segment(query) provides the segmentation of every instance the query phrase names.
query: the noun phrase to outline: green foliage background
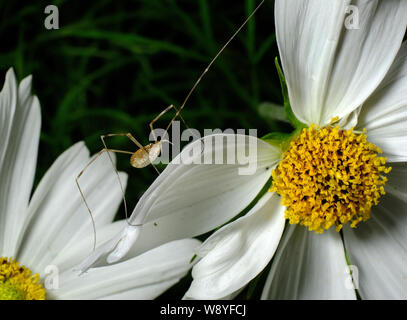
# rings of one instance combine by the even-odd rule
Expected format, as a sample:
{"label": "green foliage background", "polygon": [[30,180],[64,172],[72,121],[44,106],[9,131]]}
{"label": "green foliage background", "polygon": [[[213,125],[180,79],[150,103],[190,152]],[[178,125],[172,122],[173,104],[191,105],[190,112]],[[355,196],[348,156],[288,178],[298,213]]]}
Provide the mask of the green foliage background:
{"label": "green foliage background", "polygon": [[[139,140],[147,145],[149,132],[148,124],[159,112],[172,103],[179,106],[198,77],[218,51],[251,12],[259,1],[249,0],[230,1],[202,0],[68,1],[2,1],[0,3],[0,34],[1,40],[0,71],[3,78],[8,67],[13,67],[19,80],[28,75],[33,74],[33,91],[40,98],[42,113],[42,129],[36,183],[59,154],[76,142],[83,139],[93,154],[102,148],[99,136],[106,133],[130,132]],[[203,128],[257,128],[259,137],[276,130],[289,132],[290,128],[284,121],[281,108],[260,104],[266,102],[283,105],[278,76],[274,64],[278,51],[275,39],[273,1],[267,0],[262,8],[226,49],[201,82],[182,113],[189,126],[198,129],[203,133]],[[118,167],[130,175],[126,194],[130,208],[134,207],[138,199],[155,178],[156,174],[152,167],[141,170],[131,169],[127,156],[119,156]],[[59,8],[59,30],[48,30],[44,28],[45,6],[53,4]],[[112,148],[134,150],[134,146],[125,139],[112,139],[109,143]],[[190,279],[186,279],[164,296],[175,298],[181,296]],[[256,286],[252,285],[240,297],[257,297]],[[156,126],[165,127],[172,114],[168,113]],[[118,218],[123,218],[123,210],[119,210]]]}

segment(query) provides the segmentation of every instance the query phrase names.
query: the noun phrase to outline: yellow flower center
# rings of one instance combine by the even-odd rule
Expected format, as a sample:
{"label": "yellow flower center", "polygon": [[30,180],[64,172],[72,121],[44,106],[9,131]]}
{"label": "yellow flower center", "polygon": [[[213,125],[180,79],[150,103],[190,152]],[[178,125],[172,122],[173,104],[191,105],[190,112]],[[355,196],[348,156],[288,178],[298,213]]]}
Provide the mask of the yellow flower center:
{"label": "yellow flower center", "polygon": [[46,292],[40,281],[39,274],[33,274],[30,270],[23,266],[19,266],[19,263],[10,258],[0,257],[0,300],[45,300]]}
{"label": "yellow flower center", "polygon": [[301,224],[320,234],[334,225],[338,231],[349,221],[351,227],[355,227],[361,221],[366,221],[370,216],[371,207],[378,204],[379,198],[385,194],[384,188],[387,178],[382,175],[389,172],[392,168],[385,166],[386,158],[377,156],[381,152],[380,148],[371,143],[367,142],[366,130],[360,134],[354,134],[353,129],[347,130],[342,130],[338,127],[318,127],[311,125],[308,129],[304,129],[299,136],[290,143],[290,148],[283,154],[283,159],[278,166],[272,173],[273,185],[269,191],[274,191],[282,196],[282,205],[286,206],[285,215],[291,224]]}

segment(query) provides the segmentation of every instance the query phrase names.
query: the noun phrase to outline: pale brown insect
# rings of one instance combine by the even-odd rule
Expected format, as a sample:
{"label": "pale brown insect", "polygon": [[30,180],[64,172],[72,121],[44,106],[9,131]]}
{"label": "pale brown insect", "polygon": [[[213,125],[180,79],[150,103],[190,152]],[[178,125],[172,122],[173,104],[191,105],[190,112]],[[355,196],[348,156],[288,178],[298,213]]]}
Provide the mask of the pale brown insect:
{"label": "pale brown insect", "polygon": [[[105,152],[107,152],[118,179],[122,193],[126,219],[128,224],[132,225],[128,220],[128,213],[124,189],[117,170],[111,157],[110,152],[119,153],[130,154],[130,165],[136,168],[144,168],[151,164],[159,175],[160,173],[153,163],[162,151],[162,143],[166,142],[171,143],[169,140],[158,140],[154,132],[153,124],[164,114],[173,108],[176,112],[170,123],[168,125],[165,132],[167,133],[172,124],[178,116],[189,130],[189,128],[185,121],[180,114],[186,103],[195,89],[212,65],[227,46],[235,37],[257,11],[261,7],[265,0],[262,0],[259,4],[225,44],[218,52],[205,69],[195,83],[187,95],[179,109],[178,109],[172,104],[165,109],[150,122],[149,126],[155,142],[149,144],[145,146],[141,144],[133,137],[131,133],[125,133],[107,134],[100,137],[103,144],[104,148],[97,153],[81,171],[76,178],[76,183],[82,198],[87,208],[91,218],[94,232],[94,243],[93,250],[96,246],[96,227],[92,212],[87,202],[79,183],[79,179],[87,168],[100,156]],[[114,136],[126,136],[139,148],[134,152],[107,148],[105,138]]]}

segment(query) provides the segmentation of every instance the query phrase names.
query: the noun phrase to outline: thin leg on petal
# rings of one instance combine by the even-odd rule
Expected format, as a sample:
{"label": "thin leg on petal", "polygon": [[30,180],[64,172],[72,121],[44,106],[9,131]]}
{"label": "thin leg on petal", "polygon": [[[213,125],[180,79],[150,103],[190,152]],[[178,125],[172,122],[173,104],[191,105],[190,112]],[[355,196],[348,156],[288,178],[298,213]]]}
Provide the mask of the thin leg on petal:
{"label": "thin leg on petal", "polygon": [[[98,158],[105,152],[107,152],[112,163],[113,164],[113,162],[108,151],[118,153],[132,154],[132,152],[131,152],[120,150],[104,148],[97,153],[81,171],[78,175],[75,180],[80,193],[90,215],[94,232],[94,241],[93,250],[95,250],[96,246],[96,227],[94,218],[91,210],[89,206],[82,190],[79,183],[79,179],[88,167]],[[124,192],[119,176],[119,175],[114,165],[113,165],[118,177],[121,188],[123,194],[123,198],[126,209],[126,203],[125,199]]]}
{"label": "thin leg on petal", "polygon": [[[149,156],[149,153],[145,150],[144,146],[137,141],[137,139],[135,139],[131,133],[119,133],[115,134],[109,134],[103,135],[100,137],[102,142],[104,146],[104,150],[112,150],[108,148],[104,139],[107,137],[120,136],[126,136],[142,150],[145,152],[146,156]],[[125,198],[125,192],[122,184],[120,178],[118,171],[115,166],[111,157],[109,153],[108,152],[108,156],[118,179],[122,193],[125,212],[125,217],[128,224],[128,225],[133,226],[141,226],[140,224],[136,224],[134,225],[129,222],[128,212],[126,199]],[[133,155],[133,152],[125,151],[120,151],[116,150],[113,152],[118,152],[125,153]],[[160,173],[156,167],[151,163],[151,164],[157,172],[159,175]]]}

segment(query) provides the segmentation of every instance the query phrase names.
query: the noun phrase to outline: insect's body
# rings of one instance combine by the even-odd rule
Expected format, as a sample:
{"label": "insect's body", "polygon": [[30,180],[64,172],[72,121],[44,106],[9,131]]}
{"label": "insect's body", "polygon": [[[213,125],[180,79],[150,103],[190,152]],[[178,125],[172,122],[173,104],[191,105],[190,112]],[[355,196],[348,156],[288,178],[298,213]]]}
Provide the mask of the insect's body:
{"label": "insect's body", "polygon": [[135,152],[133,154],[130,159],[130,163],[133,167],[138,168],[142,168],[146,167],[152,163],[159,155],[161,151],[162,143],[162,141],[158,141],[145,146],[144,147],[139,149]]}

